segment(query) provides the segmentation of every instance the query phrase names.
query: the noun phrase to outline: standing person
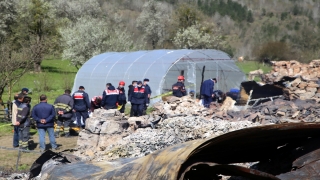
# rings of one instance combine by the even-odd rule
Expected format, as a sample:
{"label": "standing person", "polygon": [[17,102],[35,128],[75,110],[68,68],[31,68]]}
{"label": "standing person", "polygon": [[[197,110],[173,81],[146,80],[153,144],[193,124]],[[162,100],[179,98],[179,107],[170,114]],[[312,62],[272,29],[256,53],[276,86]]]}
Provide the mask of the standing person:
{"label": "standing person", "polygon": [[[137,81],[135,80],[131,82],[133,83],[132,84],[128,86],[128,99],[131,95],[130,96],[131,92],[133,92],[133,90],[137,85]],[[130,117],[131,117],[135,116],[133,114],[133,109],[131,106],[130,113]]]}
{"label": "standing person", "polygon": [[22,88],[21,93],[21,94],[25,95],[28,95],[29,89],[27,88]]}
{"label": "standing person", "polygon": [[152,91],[151,90],[150,86],[148,85],[149,81],[148,77],[147,79],[146,77],[143,81],[143,84],[148,95],[147,94],[148,98],[148,102],[146,102],[145,106],[144,104],[144,109],[143,113],[145,116],[147,108],[149,104]]}
{"label": "standing person", "polygon": [[40,152],[44,152],[45,150],[45,137],[46,131],[48,132],[50,143],[53,150],[57,150],[60,148],[58,148],[55,140],[54,131],[54,126],[55,110],[53,105],[47,103],[47,96],[43,94],[40,97],[40,103],[35,106],[32,111],[32,116],[33,118],[36,122],[38,131],[40,148]]}
{"label": "standing person", "polygon": [[178,82],[172,85],[173,96],[179,97],[186,96],[186,91],[184,83],[185,78],[183,77],[185,76],[178,76]]}
{"label": "standing person", "polygon": [[96,109],[102,108],[101,107],[102,96],[95,96],[91,99],[90,108],[90,112],[94,112],[95,108]]}
{"label": "standing person", "polygon": [[111,83],[107,83],[106,88],[107,89],[103,92],[101,106],[105,109],[117,109],[117,105],[116,105],[118,101],[119,93],[118,89],[115,89],[115,88]]}
{"label": "standing person", "polygon": [[141,81],[139,81],[138,80],[137,85],[130,94],[129,99],[127,99],[131,102],[133,111],[133,115],[136,116],[142,116],[143,114],[144,106],[149,104],[147,91],[146,90],[144,86],[143,86]]}
{"label": "standing person", "polygon": [[74,103],[73,99],[70,94],[71,94],[71,91],[67,89],[67,90],[64,91],[64,94],[56,98],[54,105],[58,117],[57,122],[57,126],[55,132],[55,137],[58,138],[60,134],[60,131],[61,127],[63,128],[65,137],[70,137],[70,133],[69,131],[70,125],[72,122],[71,117],[72,119],[73,114],[72,109],[74,105]]}
{"label": "standing person", "polygon": [[30,113],[30,109],[28,104],[31,102],[31,98],[27,96],[24,96],[21,104],[19,105],[17,115],[16,122],[16,126],[20,127],[19,128],[19,145],[20,149],[28,150],[28,145],[30,126],[30,121],[29,117]]}
{"label": "standing person", "polygon": [[[74,101],[73,111],[76,113],[77,123],[77,124],[79,128],[84,128],[86,119],[89,117],[88,111],[90,108],[89,96],[88,95],[84,90],[85,90],[84,86],[79,86],[79,90],[75,92],[72,96],[72,97]],[[82,127],[81,120],[81,116],[84,124]]]}
{"label": "standing person", "polygon": [[118,104],[122,106],[120,110],[120,113],[124,113],[125,109],[125,106],[127,102],[126,103],[127,98],[126,100],[125,88],[124,90],[125,83],[124,81],[120,81],[119,84],[118,88],[117,88],[119,92],[118,103]]}
{"label": "standing person", "polygon": [[202,84],[201,91],[201,96],[203,96],[203,103],[204,107],[205,107],[209,108],[212,101],[213,96],[214,98],[214,94],[213,92],[215,83],[217,83],[217,82],[216,78],[212,78],[212,79],[205,80]]}
{"label": "standing person", "polygon": [[12,124],[14,127],[13,145],[14,148],[19,147],[19,127],[20,126],[16,125],[17,120],[18,108],[22,102],[23,100],[23,96],[24,98],[23,94],[17,94],[14,96],[14,100],[12,106]]}

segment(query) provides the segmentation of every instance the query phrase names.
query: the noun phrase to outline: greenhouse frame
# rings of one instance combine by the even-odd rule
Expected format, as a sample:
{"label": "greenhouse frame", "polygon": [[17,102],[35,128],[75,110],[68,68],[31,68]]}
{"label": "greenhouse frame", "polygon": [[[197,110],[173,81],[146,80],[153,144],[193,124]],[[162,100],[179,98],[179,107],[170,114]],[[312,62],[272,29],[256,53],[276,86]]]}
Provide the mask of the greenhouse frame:
{"label": "greenhouse frame", "polygon": [[240,83],[246,80],[246,76],[236,65],[234,60],[229,57],[226,53],[218,50],[210,49],[196,50],[183,49],[179,50],[156,50],[129,52],[107,52],[93,57],[84,64],[78,71],[74,81],[73,92],[77,91],[79,86],[83,85],[90,98],[94,96],[102,95],[107,83],[111,83],[117,88],[119,81],[125,81],[126,85],[126,91],[128,90],[127,86],[134,80],[141,81],[145,78],[150,79],[149,85],[152,89],[151,100],[151,104],[160,100],[161,95],[171,91],[172,86],[177,80],[177,76],[181,75],[185,75],[185,84],[187,92],[194,91],[199,94],[202,80],[206,80],[212,78],[217,78],[218,82],[214,88],[226,92],[233,88],[240,89]]}

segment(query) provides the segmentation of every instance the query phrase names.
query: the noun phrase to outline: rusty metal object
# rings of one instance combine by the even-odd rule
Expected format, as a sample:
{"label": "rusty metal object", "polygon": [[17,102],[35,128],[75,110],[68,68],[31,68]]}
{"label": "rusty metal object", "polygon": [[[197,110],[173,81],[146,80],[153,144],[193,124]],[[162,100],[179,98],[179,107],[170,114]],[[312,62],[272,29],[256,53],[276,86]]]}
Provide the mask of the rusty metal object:
{"label": "rusty metal object", "polygon": [[[198,174],[205,178],[218,179],[219,174],[232,175],[246,177],[253,179],[290,179],[295,174],[306,175],[300,177],[306,177],[320,178],[317,167],[320,167],[318,161],[320,145],[315,144],[316,140],[320,139],[320,123],[297,123],[293,124],[284,124],[261,126],[244,129],[228,133],[212,139],[191,141],[160,150],[141,158],[135,159],[124,159],[112,162],[81,162],[65,164],[56,167],[49,171],[40,173],[48,179],[106,179],[110,180],[127,179],[151,179],[155,180],[160,179],[165,179],[180,180],[187,179],[191,180],[199,178]],[[228,164],[245,162],[258,162],[258,168],[250,169]],[[282,161],[284,167],[273,169],[274,164],[281,165]],[[314,169],[311,174],[307,172],[310,167]],[[316,157],[314,160],[308,161],[312,157]],[[302,167],[296,169],[295,170],[294,166]],[[314,155],[309,153],[314,151]],[[303,166],[305,161],[307,165]]]}

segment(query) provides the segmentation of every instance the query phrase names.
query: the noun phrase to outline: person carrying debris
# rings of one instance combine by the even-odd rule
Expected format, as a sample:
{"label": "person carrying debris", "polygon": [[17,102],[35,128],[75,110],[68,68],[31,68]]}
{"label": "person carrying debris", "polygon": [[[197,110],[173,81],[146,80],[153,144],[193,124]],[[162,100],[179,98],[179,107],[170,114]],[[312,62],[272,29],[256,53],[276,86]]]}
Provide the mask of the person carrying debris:
{"label": "person carrying debris", "polygon": [[80,86],[78,91],[77,91],[72,95],[73,101],[74,99],[74,104],[73,111],[76,113],[77,123],[78,126],[84,128],[81,123],[81,116],[82,118],[84,125],[86,120],[89,116],[88,111],[90,108],[89,96],[88,95],[84,90],[85,90],[84,86]]}
{"label": "person carrying debris", "polygon": [[123,113],[124,113],[125,109],[126,102],[126,98],[125,89],[124,90],[125,83],[124,81],[120,81],[119,84],[118,88],[117,88],[119,92],[118,103],[119,106],[121,106],[120,112]]}
{"label": "person carrying debris", "polygon": [[143,86],[141,81],[139,81],[138,80],[137,85],[130,94],[128,101],[131,102],[133,111],[133,115],[136,116],[142,116],[143,114],[144,106],[149,104],[148,93],[144,86]]}
{"label": "person carrying debris", "polygon": [[109,109],[117,109],[117,105],[116,105],[118,101],[119,94],[119,90],[114,87],[111,83],[107,83],[106,86],[106,90],[103,92],[101,105],[104,109],[108,110]]}
{"label": "person carrying debris", "polygon": [[74,105],[74,103],[73,99],[70,94],[71,94],[71,91],[69,90],[65,90],[65,93],[57,98],[54,103],[54,106],[56,110],[57,116],[57,125],[55,131],[55,137],[57,138],[59,137],[60,129],[63,128],[65,137],[70,137],[69,127],[72,122],[71,117],[72,119],[73,114],[72,109]]}
{"label": "person carrying debris", "polygon": [[[31,101],[31,97],[26,96],[22,96],[22,101],[18,108],[17,116],[15,125],[19,127],[19,148],[24,150],[28,150],[28,146],[30,126],[30,118],[29,120],[30,112],[29,104]],[[21,99],[21,96],[18,97]]]}
{"label": "person carrying debris", "polygon": [[179,97],[186,96],[186,90],[184,84],[184,80],[185,80],[184,76],[178,76],[178,82],[172,85],[173,96]]}
{"label": "person carrying debris", "polygon": [[214,94],[213,92],[215,83],[217,83],[217,82],[216,78],[212,78],[212,79],[205,80],[202,84],[201,89],[201,95],[203,98],[203,103],[204,107],[209,108],[212,101],[213,96],[214,98]]}
{"label": "person carrying debris", "polygon": [[45,136],[46,132],[48,132],[50,143],[53,150],[57,150],[59,149],[56,143],[54,133],[54,121],[56,113],[53,105],[47,103],[47,96],[43,94],[40,97],[40,103],[35,106],[32,111],[32,116],[33,118],[36,122],[38,131],[40,148],[40,152],[44,152],[46,147],[45,146]]}
{"label": "person carrying debris", "polygon": [[95,96],[91,99],[90,108],[90,112],[94,112],[95,108],[96,109],[102,108],[101,107],[102,96]]}
{"label": "person carrying debris", "polygon": [[[128,86],[128,99],[130,96],[131,92],[133,92],[133,90],[137,85],[137,81],[135,80],[131,82],[133,83],[132,84]],[[133,114],[133,108],[131,108],[130,111],[130,117],[131,117],[135,116]]]}

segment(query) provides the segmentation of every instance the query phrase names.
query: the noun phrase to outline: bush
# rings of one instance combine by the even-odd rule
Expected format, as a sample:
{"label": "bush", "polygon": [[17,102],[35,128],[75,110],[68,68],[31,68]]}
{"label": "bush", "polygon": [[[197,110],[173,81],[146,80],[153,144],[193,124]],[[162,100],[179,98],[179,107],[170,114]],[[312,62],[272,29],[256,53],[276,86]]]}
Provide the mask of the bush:
{"label": "bush", "polygon": [[256,48],[254,51],[254,54],[257,59],[258,60],[262,62],[264,58],[268,58],[272,61],[283,60],[288,60],[292,58],[291,52],[290,51],[290,47],[286,44],[288,43],[282,42],[277,41],[275,42],[269,42],[265,44],[260,48]]}

